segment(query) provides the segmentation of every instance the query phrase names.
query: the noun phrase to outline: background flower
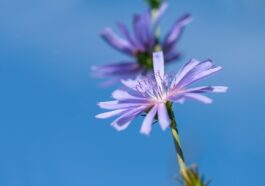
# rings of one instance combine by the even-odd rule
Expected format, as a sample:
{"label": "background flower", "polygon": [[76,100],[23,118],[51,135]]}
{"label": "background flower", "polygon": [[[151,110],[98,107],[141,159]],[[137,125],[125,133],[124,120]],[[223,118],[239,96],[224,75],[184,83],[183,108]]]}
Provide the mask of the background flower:
{"label": "background flower", "polygon": [[166,35],[162,41],[159,36],[159,32],[158,28],[161,17],[167,9],[168,5],[165,1],[156,11],[149,9],[141,15],[137,14],[133,16],[133,33],[131,34],[128,29],[123,23],[119,23],[118,27],[122,35],[122,38],[115,33],[109,28],[104,29],[101,35],[104,40],[111,46],[117,50],[133,58],[134,59],[120,61],[105,65],[99,66],[95,66],[92,68],[94,76],[101,77],[112,77],[118,76],[117,80],[121,78],[135,77],[140,74],[152,69],[152,52],[158,49],[162,49],[164,53],[165,57],[165,63],[170,62],[176,60],[180,57],[180,52],[176,48],[178,42],[183,31],[185,27],[191,20],[191,16],[188,14],[184,15],[176,21]]}

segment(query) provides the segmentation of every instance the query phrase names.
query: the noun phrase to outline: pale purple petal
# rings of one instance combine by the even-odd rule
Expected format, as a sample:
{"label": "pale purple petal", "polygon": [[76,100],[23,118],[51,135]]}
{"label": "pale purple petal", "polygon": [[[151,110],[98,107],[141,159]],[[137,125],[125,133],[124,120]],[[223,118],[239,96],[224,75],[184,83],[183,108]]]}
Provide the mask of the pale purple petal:
{"label": "pale purple petal", "polygon": [[139,100],[146,101],[146,99],[142,97],[138,97],[134,96],[123,90],[115,90],[112,94],[113,98],[119,100],[136,100],[141,101]]}
{"label": "pale purple petal", "polygon": [[111,125],[116,129],[119,131],[126,129],[128,126],[132,121],[132,120],[146,109],[146,106],[143,106],[130,110],[129,111],[122,115],[114,121],[113,121]]}
{"label": "pale purple petal", "polygon": [[201,62],[195,67],[194,68],[192,71],[193,74],[197,73],[197,74],[203,71],[207,70],[211,68],[214,68],[215,67],[212,60],[211,59],[207,59],[207,60]]}
{"label": "pale purple petal", "polygon": [[202,72],[210,69],[216,67],[213,64],[212,60],[209,59],[207,60],[200,62],[186,73],[186,74],[182,79],[181,81],[185,81],[185,79],[189,79]]}
{"label": "pale purple petal", "polygon": [[158,118],[160,125],[163,131],[164,130],[170,125],[170,119],[168,115],[167,109],[164,103],[160,103],[158,106]]}
{"label": "pale purple petal", "polygon": [[210,92],[219,93],[223,93],[227,91],[228,87],[224,86],[204,86],[200,87],[192,88],[185,90],[185,93],[203,93]]}
{"label": "pale purple petal", "polygon": [[205,104],[209,104],[212,103],[212,99],[209,98],[203,95],[194,93],[187,93],[185,94],[184,94],[186,98],[194,99],[195,100],[201,102]]}
{"label": "pale purple petal", "polygon": [[214,67],[216,68],[212,68],[208,70],[203,71],[197,74],[191,75],[193,76],[188,76],[184,79],[183,80],[180,84],[179,86],[181,87],[179,88],[187,86],[202,79],[214,74],[218,72],[223,68],[221,67]]}
{"label": "pale purple petal", "polygon": [[157,52],[153,53],[153,64],[154,74],[156,81],[160,88],[162,88],[162,81],[164,77],[164,61],[163,52],[159,51],[161,52]]}
{"label": "pale purple petal", "polygon": [[122,80],[121,81],[122,84],[131,89],[136,90],[137,85],[139,85],[139,79],[140,81],[142,76],[137,76],[135,80],[132,79]]}
{"label": "pale purple petal", "polygon": [[110,28],[106,28],[101,34],[103,39],[109,44],[116,49],[131,56],[134,55],[135,51],[135,48],[127,41],[121,38],[114,33]]}
{"label": "pale purple petal", "polygon": [[126,110],[127,109],[117,109],[119,110],[115,110],[107,112],[102,113],[95,116],[96,118],[103,119],[111,117],[124,113]]}
{"label": "pale purple petal", "polygon": [[200,62],[194,59],[193,59],[183,67],[176,76],[175,80],[172,83],[172,87],[174,86],[180,88],[181,88],[190,84],[198,80],[200,79],[198,78],[197,80],[198,75],[199,75],[206,72],[207,71],[216,68],[211,60],[207,60]]}
{"label": "pale purple petal", "polygon": [[227,86],[212,86],[213,90],[212,92],[219,93],[223,93],[227,92],[228,88]]}
{"label": "pale purple petal", "polygon": [[120,109],[131,108],[138,107],[144,105],[149,105],[146,103],[119,103],[119,101],[115,100],[116,101],[99,102],[98,105],[100,108],[113,110],[114,109]]}
{"label": "pale purple petal", "polygon": [[153,55],[153,62],[154,74],[159,74],[163,79],[164,75],[164,59],[163,52],[161,51],[159,52],[154,52]]}
{"label": "pale purple petal", "polygon": [[178,84],[189,72],[190,71],[197,65],[199,64],[199,61],[195,60],[196,59],[191,59],[188,63],[183,66],[176,75],[174,81],[172,81],[171,87],[177,86]]}
{"label": "pale purple petal", "polygon": [[149,135],[152,129],[152,124],[155,116],[157,112],[157,106],[155,105],[148,113],[145,118],[141,127],[141,130],[140,131],[142,134]]}
{"label": "pale purple petal", "polygon": [[219,66],[220,67],[216,67],[202,72],[194,76],[194,80],[198,80],[204,78],[202,77],[206,77],[215,73],[221,70],[223,68]]}

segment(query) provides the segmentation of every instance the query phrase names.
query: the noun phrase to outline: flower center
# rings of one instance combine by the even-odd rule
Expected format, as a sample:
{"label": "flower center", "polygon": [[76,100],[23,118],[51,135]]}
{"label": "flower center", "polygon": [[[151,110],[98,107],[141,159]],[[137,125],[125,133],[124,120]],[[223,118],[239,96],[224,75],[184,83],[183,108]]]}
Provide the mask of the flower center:
{"label": "flower center", "polygon": [[[150,98],[157,102],[162,102],[166,103],[168,99],[168,95],[171,95],[171,89],[172,91],[171,84],[171,83],[173,79],[170,75],[165,75],[163,78],[159,75],[161,74],[147,74],[147,75],[139,80],[138,79],[138,84],[136,85],[136,89],[139,93],[145,97]],[[157,82],[158,80],[161,81],[161,85],[160,86]]]}
{"label": "flower center", "polygon": [[138,62],[140,66],[141,66],[145,69],[148,70],[152,70],[153,68],[152,59],[152,55],[151,57],[150,53],[146,52],[137,52],[135,55]]}

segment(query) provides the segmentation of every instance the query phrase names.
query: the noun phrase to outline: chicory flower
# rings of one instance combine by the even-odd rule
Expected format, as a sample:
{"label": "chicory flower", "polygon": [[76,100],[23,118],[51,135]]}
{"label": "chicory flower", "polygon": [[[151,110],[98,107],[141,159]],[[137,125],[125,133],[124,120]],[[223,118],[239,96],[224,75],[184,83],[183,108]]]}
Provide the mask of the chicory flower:
{"label": "chicory flower", "polygon": [[226,92],[227,87],[223,86],[202,86],[193,88],[189,88],[190,85],[220,71],[222,68],[218,66],[214,66],[212,60],[198,61],[193,59],[183,66],[176,75],[172,76],[165,74],[164,69],[164,58],[162,52],[157,52],[153,54],[153,64],[154,68],[152,76],[140,76],[134,80],[130,79],[126,80],[122,80],[122,82],[128,89],[128,91],[122,90],[115,90],[112,95],[114,99],[113,101],[101,102],[98,104],[100,108],[111,110],[109,111],[98,115],[95,117],[103,119],[115,116],[119,117],[110,124],[119,131],[126,129],[131,122],[138,116],[144,113],[146,113],[140,132],[147,135],[151,132],[153,121],[158,120],[161,127],[164,130],[168,128],[171,122],[167,108],[167,103],[181,103],[189,99],[195,100],[207,104],[212,103],[212,100],[204,95],[202,94],[210,92],[219,93]]}
{"label": "chicory flower", "polygon": [[152,53],[158,49],[163,50],[165,57],[165,63],[170,62],[175,60],[179,58],[181,54],[176,49],[177,44],[183,31],[185,27],[191,20],[191,16],[188,14],[183,15],[180,19],[176,21],[172,27],[161,42],[158,33],[158,27],[161,17],[167,9],[168,5],[166,2],[163,2],[156,12],[150,9],[141,15],[136,14],[133,18],[133,34],[130,33],[128,29],[123,23],[119,23],[118,27],[123,37],[118,36],[112,29],[106,28],[101,34],[103,39],[111,46],[115,49],[133,58],[132,59],[120,61],[115,62],[110,64],[98,66],[94,66],[92,69],[94,75],[98,77],[112,77],[118,80],[121,78],[135,77],[140,74],[144,74],[153,68],[152,59]]}

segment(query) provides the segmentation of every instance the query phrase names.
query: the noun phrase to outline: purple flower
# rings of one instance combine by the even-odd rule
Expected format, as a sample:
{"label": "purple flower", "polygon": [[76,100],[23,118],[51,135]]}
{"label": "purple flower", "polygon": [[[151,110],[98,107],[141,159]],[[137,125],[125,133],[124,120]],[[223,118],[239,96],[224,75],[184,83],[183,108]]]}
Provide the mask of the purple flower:
{"label": "purple flower", "polygon": [[176,45],[182,33],[184,28],[191,20],[191,16],[187,14],[183,15],[180,19],[176,21],[163,40],[161,42],[157,34],[158,29],[158,25],[161,17],[166,10],[168,6],[166,2],[160,6],[155,15],[150,9],[141,15],[135,15],[133,19],[133,34],[130,33],[125,25],[121,23],[118,24],[118,27],[123,37],[121,37],[114,33],[111,28],[106,28],[102,33],[102,38],[111,46],[117,50],[133,58],[132,60],[114,62],[113,64],[109,65],[105,65],[93,67],[94,74],[99,77],[119,77],[116,79],[131,77],[135,77],[140,74],[152,69],[152,54],[158,46],[164,53],[165,57],[165,62],[170,62],[175,60],[180,57],[180,53],[176,49]]}
{"label": "purple flower", "polygon": [[109,111],[98,115],[95,117],[103,119],[115,116],[119,117],[110,124],[118,130],[125,130],[132,121],[132,120],[143,113],[147,113],[142,125],[140,132],[147,135],[151,132],[153,121],[157,118],[163,131],[170,125],[170,121],[166,104],[169,103],[181,103],[188,99],[192,99],[207,104],[212,103],[211,99],[201,94],[209,92],[215,92],[217,93],[226,92],[227,87],[221,86],[204,86],[193,88],[188,88],[191,84],[216,73],[223,68],[214,66],[211,60],[206,60],[201,62],[194,59],[190,60],[187,64],[183,66],[177,74],[173,76],[168,75],[164,73],[164,58],[162,52],[157,52],[153,54],[154,75],[148,77],[140,76],[135,80],[122,80],[122,83],[129,88],[128,91],[120,90],[114,91],[112,95],[115,101],[101,102],[98,104],[101,108],[111,110]]}

